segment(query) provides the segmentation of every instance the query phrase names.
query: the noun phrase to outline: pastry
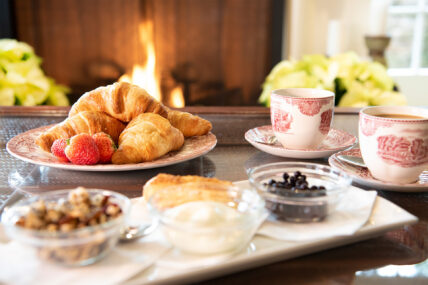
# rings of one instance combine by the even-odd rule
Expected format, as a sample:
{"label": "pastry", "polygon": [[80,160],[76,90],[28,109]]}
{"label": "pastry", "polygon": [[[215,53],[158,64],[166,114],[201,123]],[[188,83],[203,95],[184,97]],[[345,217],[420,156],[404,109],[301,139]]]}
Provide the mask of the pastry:
{"label": "pastry", "polygon": [[167,112],[166,107],[151,96],[142,88],[136,85],[124,82],[117,82],[111,85],[104,86],[88,92],[81,96],[77,102],[73,105],[69,113],[69,117],[83,111],[89,111],[91,110],[104,112],[113,117],[124,122],[129,122],[140,114],[148,112],[158,114],[166,118],[167,116]]}
{"label": "pastry", "polygon": [[208,201],[227,202],[231,201],[231,195],[226,191],[234,185],[229,181],[220,180],[216,178],[210,178],[190,175],[184,176],[178,176],[161,173],[149,180],[143,187],[143,198],[147,201],[156,194],[156,204],[166,208],[177,206],[187,202],[198,201]]}
{"label": "pastry", "polygon": [[184,138],[182,133],[171,125],[167,119],[159,115],[151,113],[144,113],[139,115],[131,121],[123,131],[119,138],[118,149],[112,156],[112,162],[115,164],[138,163],[147,161],[151,161],[171,151],[180,149],[184,143]]}
{"label": "pastry", "polygon": [[168,119],[172,125],[181,131],[185,137],[198,136],[204,135],[208,133],[212,128],[212,124],[208,121],[198,116],[185,112],[174,110],[168,110]]}
{"label": "pastry", "polygon": [[75,116],[69,117],[62,122],[56,125],[39,135],[36,140],[37,145],[45,151],[49,152],[54,141],[60,138],[70,138],[75,135],[82,133],[87,133],[91,135],[100,132],[104,132],[111,136],[111,137],[117,144],[120,133],[124,130],[125,126],[122,122],[103,113],[94,111],[86,111],[76,114]]}

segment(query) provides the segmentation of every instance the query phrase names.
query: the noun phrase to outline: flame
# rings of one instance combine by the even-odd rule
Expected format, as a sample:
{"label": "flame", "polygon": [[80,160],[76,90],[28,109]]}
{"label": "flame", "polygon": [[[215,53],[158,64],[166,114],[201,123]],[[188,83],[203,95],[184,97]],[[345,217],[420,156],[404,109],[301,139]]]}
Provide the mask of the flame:
{"label": "flame", "polygon": [[156,70],[156,58],[154,46],[153,31],[153,23],[150,21],[146,21],[139,25],[140,40],[145,50],[146,57],[146,61],[144,65],[135,64],[132,71],[131,75],[127,74],[124,75],[119,78],[119,82],[128,82],[139,86],[145,89],[148,93],[159,101],[162,99],[159,81],[157,77]]}
{"label": "flame", "polygon": [[173,107],[181,108],[185,106],[185,102],[182,89],[180,86],[176,86],[171,92],[170,97],[170,102]]}

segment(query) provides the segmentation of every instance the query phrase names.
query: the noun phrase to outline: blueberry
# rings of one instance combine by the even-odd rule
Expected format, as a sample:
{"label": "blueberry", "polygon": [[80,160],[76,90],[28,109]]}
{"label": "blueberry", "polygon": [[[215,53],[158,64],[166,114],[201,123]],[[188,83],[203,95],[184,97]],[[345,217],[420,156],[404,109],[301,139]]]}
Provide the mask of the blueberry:
{"label": "blueberry", "polygon": [[296,178],[302,175],[300,171],[296,171],[294,174],[294,175]]}
{"label": "blueberry", "polygon": [[286,171],[285,173],[284,171],[283,176],[284,181],[287,181],[289,177],[289,175]]}
{"label": "blueberry", "polygon": [[274,179],[270,179],[268,183],[269,185],[273,185],[276,181]]}

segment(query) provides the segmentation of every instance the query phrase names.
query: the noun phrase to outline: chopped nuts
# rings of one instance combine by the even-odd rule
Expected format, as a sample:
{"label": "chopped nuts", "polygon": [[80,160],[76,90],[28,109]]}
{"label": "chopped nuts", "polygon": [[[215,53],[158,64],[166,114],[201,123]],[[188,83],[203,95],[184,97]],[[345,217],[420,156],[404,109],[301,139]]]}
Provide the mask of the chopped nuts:
{"label": "chopped nuts", "polygon": [[118,205],[110,201],[109,196],[99,194],[91,198],[85,188],[80,187],[75,190],[70,192],[66,201],[62,199],[57,202],[46,202],[43,200],[39,200],[30,205],[30,211],[24,216],[20,217],[15,225],[32,229],[67,232],[77,228],[81,228],[85,226],[92,226],[106,222],[121,215],[122,211]]}
{"label": "chopped nuts", "polygon": [[63,232],[68,232],[72,230],[73,230],[74,226],[70,223],[66,223],[61,225],[60,226],[60,231]]}
{"label": "chopped nuts", "polygon": [[61,213],[53,209],[49,209],[46,214],[46,218],[45,216],[46,221],[54,223],[57,223],[59,220],[61,216]]}
{"label": "chopped nuts", "polygon": [[110,215],[108,216],[113,216],[117,215],[120,211],[120,208],[115,204],[110,204],[106,209],[106,214]]}
{"label": "chopped nuts", "polygon": [[58,230],[58,226],[55,224],[49,224],[46,229],[48,230],[46,231],[53,232],[54,232]]}
{"label": "chopped nuts", "polygon": [[89,194],[86,190],[86,189],[82,187],[78,187],[78,188],[71,192],[70,193],[68,198],[70,203],[74,204],[87,203],[89,202]]}

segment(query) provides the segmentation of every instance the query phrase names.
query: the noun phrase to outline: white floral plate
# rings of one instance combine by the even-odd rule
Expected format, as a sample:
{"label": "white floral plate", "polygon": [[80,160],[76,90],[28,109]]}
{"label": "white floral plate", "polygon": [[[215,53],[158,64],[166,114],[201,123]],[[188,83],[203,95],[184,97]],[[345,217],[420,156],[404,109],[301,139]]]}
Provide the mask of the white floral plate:
{"label": "white floral plate", "polygon": [[329,157],[329,162],[330,166],[334,168],[345,172],[353,178],[353,181],[361,185],[377,189],[399,192],[428,192],[428,171],[425,171],[421,174],[420,179],[418,182],[406,184],[400,184],[392,183],[381,181],[373,177],[368,169],[364,167],[361,167],[349,164],[338,159],[337,156],[342,155],[347,155],[361,157],[360,149],[356,148],[336,153]]}
{"label": "white floral plate", "polygon": [[292,158],[307,159],[321,158],[329,156],[334,153],[348,148],[354,145],[356,141],[356,137],[344,131],[331,128],[326,138],[317,149],[296,150],[284,148],[278,141],[272,144],[260,143],[264,141],[268,141],[270,137],[274,136],[271,125],[257,127],[249,130],[245,134],[245,139],[256,148],[267,153],[277,156]]}
{"label": "white floral plate", "polygon": [[14,137],[8,142],[6,147],[9,153],[17,158],[31,163],[56,168],[71,170],[86,171],[122,171],[146,169],[156,168],[170,165],[182,162],[204,155],[215,147],[217,140],[215,135],[211,133],[201,136],[186,138],[183,147],[178,151],[171,152],[153,161],[134,164],[125,164],[121,165],[109,164],[85,165],[78,165],[66,162],[61,162],[51,154],[40,149],[35,142],[38,135],[52,126],[52,125],[29,130]]}

